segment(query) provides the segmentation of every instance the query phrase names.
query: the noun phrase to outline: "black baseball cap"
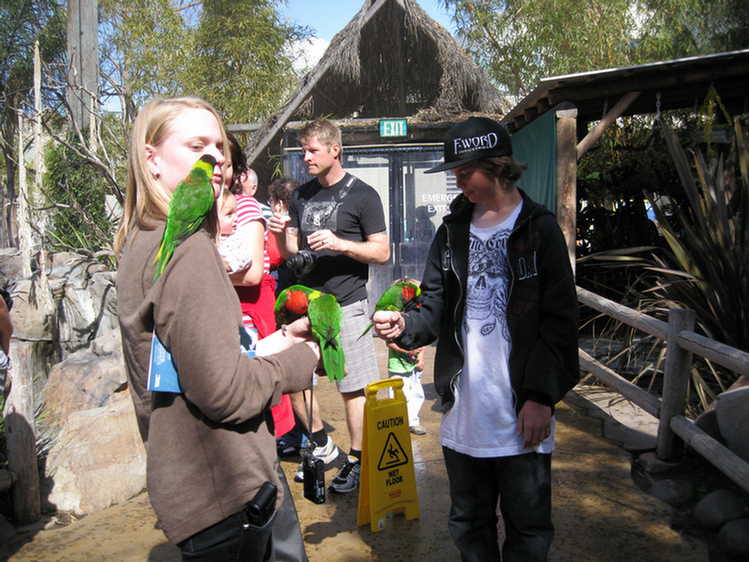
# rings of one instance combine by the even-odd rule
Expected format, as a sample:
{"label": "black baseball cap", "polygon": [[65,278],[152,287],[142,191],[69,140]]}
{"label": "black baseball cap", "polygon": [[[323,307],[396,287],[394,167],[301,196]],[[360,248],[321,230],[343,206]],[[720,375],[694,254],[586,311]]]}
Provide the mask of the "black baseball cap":
{"label": "black baseball cap", "polygon": [[513,152],[509,133],[501,124],[491,119],[483,117],[473,117],[455,126],[447,133],[444,143],[444,162],[424,172],[433,173],[456,168],[480,158],[511,156]]}

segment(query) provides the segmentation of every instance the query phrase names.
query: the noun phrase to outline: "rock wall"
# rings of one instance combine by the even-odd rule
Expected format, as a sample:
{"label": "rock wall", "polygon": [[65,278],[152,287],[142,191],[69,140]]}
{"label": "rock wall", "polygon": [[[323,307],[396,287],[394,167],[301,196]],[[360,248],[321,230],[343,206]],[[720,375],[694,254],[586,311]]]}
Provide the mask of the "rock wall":
{"label": "rock wall", "polygon": [[96,261],[72,253],[61,253],[50,256],[42,268],[35,262],[31,279],[20,278],[21,258],[16,250],[0,250],[0,285],[10,291],[14,301],[11,317],[14,327],[10,356],[15,369],[30,369],[34,377],[34,403],[39,411],[36,421],[37,443],[44,467],[40,476],[43,510],[70,511],[79,516],[96,512],[134,496],[145,488],[145,450],[140,437],[127,385],[116,314],[115,273]]}

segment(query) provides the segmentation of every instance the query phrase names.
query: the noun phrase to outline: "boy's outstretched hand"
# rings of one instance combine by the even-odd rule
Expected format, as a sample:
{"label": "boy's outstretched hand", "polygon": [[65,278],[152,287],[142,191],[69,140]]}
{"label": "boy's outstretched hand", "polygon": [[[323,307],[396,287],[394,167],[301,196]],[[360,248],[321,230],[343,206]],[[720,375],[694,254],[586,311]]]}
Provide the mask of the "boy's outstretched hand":
{"label": "boy's outstretched hand", "polygon": [[401,335],[405,327],[405,321],[399,312],[382,310],[375,312],[372,319],[374,329],[379,337],[386,340],[395,338]]}

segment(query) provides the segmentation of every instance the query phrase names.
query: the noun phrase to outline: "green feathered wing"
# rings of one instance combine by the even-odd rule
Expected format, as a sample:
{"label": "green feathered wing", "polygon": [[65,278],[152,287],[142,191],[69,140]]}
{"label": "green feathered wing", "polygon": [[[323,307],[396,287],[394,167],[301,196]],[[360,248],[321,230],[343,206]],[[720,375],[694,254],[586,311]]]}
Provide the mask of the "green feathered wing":
{"label": "green feathered wing", "polygon": [[[391,311],[402,311],[407,303],[416,298],[420,295],[420,289],[417,285],[407,282],[398,282],[389,287],[382,295],[375,306],[374,311],[386,310]],[[359,339],[368,333],[374,324],[371,321],[359,338]]]}
{"label": "green feathered wing", "polygon": [[331,382],[335,380],[340,382],[345,374],[345,359],[340,338],[340,331],[342,323],[342,311],[340,306],[333,295],[325,294],[309,302],[308,313],[311,325],[311,329],[320,346],[323,366]]}
{"label": "green feathered wing", "polygon": [[166,224],[161,245],[154,261],[157,265],[154,282],[159,278],[177,246],[195,232],[202,225],[203,220],[214,204],[214,192],[211,182],[216,161],[214,157],[206,154],[199,159],[190,171],[187,177],[180,182],[175,189],[170,202]]}

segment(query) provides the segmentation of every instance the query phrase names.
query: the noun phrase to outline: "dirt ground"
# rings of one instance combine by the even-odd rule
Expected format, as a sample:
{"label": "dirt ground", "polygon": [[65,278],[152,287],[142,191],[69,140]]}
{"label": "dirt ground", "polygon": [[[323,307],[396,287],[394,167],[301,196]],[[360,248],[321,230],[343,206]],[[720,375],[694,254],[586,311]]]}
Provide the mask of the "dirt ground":
{"label": "dirt ground", "polygon": [[[578,400],[561,402],[557,410],[557,449],[553,456],[554,518],[556,534],[550,555],[551,562],[627,562],[634,560],[641,562],[709,562],[706,545],[691,537],[679,534],[670,525],[674,510],[639,489],[632,480],[630,458],[618,445],[602,437],[602,422],[589,416]],[[389,562],[412,561],[456,561],[460,559],[447,530],[449,503],[448,485],[438,439],[440,416],[432,376],[434,349],[429,348],[423,381],[427,399],[420,413],[427,435],[411,437],[420,511],[419,518],[408,521],[403,514],[387,515],[385,530],[373,532],[369,525],[357,526],[358,494],[328,495],[326,503],[314,504],[303,497],[302,485],[292,481],[299,458],[282,460],[296,504],[310,561],[348,562],[376,560]],[[53,525],[51,529],[41,530],[39,526],[20,530],[19,535],[0,549],[0,561],[27,562],[109,561],[128,562],[176,562],[180,560],[178,548],[168,544],[156,525],[156,518],[144,493],[129,501],[66,526]],[[345,453],[349,446],[342,402],[333,385],[323,380],[315,390],[329,434]],[[386,374],[386,349],[380,340],[376,340],[381,374]],[[335,468],[326,473],[326,483],[335,476]]]}

